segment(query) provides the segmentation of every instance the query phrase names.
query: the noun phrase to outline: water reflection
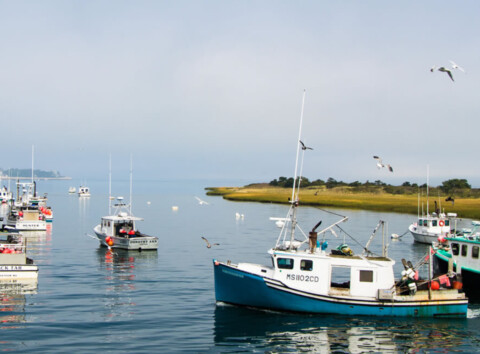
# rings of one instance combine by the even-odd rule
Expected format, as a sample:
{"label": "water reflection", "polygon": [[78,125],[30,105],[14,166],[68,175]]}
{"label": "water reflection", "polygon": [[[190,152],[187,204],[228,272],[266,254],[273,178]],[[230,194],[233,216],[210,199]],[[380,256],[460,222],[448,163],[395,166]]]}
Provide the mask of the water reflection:
{"label": "water reflection", "polygon": [[216,307],[214,315],[214,338],[215,346],[222,352],[249,350],[256,349],[277,352],[317,352],[321,353],[340,352],[413,352],[427,349],[438,348],[445,352],[460,348],[468,348],[475,344],[475,334],[465,330],[465,320],[441,319],[383,318],[361,317],[319,316],[300,315],[260,311],[225,305]]}
{"label": "water reflection", "polygon": [[26,314],[26,294],[37,294],[37,279],[20,280],[16,279],[4,279],[0,281],[0,322],[1,324],[0,329],[10,329],[19,328],[19,326],[11,325],[12,324],[27,323]]}
{"label": "water reflection", "polygon": [[105,275],[104,319],[109,320],[119,317],[126,317],[130,318],[134,313],[134,307],[138,304],[134,301],[136,289],[137,264],[144,262],[156,261],[157,257],[157,252],[146,252],[130,251],[117,249],[113,250],[101,247],[97,248],[97,254],[101,270]]}

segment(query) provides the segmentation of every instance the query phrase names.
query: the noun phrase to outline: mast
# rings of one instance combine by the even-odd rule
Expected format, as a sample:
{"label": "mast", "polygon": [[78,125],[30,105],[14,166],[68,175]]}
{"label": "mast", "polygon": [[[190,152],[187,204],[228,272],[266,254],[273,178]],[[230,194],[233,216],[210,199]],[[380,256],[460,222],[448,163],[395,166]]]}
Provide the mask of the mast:
{"label": "mast", "polygon": [[31,171],[32,169],[31,173],[32,173],[31,177],[31,181],[33,184],[34,176],[34,145],[32,145],[32,166]]}
{"label": "mast", "polygon": [[297,140],[297,147],[296,158],[294,176],[294,181],[292,191],[292,196],[291,201],[294,202],[298,196],[299,195],[295,196],[296,183],[297,177],[298,164],[299,154],[300,147],[299,142],[301,140],[302,126],[303,122],[304,106],[305,100],[306,90],[304,89],[302,100],[302,104],[300,122],[299,132],[299,136]]}
{"label": "mast", "polygon": [[[292,205],[291,226],[291,237],[289,249],[290,247],[291,249],[293,244],[295,231],[297,221],[296,220],[296,208],[298,204],[298,197],[299,191],[298,191],[296,196],[295,194],[297,177],[298,163],[299,158],[300,144],[302,129],[304,109],[306,90],[304,89],[302,100],[301,116],[300,119],[299,136],[297,142],[297,147],[295,167],[294,176],[294,181],[292,189],[292,196],[291,201]],[[303,164],[303,159],[302,162]]]}
{"label": "mast", "polygon": [[427,165],[427,187],[426,191],[427,195],[427,218],[429,214],[429,165]]}

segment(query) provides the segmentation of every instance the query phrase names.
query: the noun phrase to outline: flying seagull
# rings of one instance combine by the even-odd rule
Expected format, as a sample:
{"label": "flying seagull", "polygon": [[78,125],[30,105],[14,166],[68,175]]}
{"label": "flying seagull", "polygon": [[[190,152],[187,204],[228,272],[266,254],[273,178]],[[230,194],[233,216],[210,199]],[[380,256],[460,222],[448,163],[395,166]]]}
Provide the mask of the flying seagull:
{"label": "flying seagull", "polygon": [[209,205],[209,203],[203,200],[196,196],[195,197],[198,201],[200,205]]}
{"label": "flying seagull", "polygon": [[452,66],[453,69],[457,69],[465,73],[465,72],[464,68],[461,67],[451,60],[450,61],[450,62]]}
{"label": "flying seagull", "polygon": [[376,164],[378,169],[385,167],[391,172],[393,172],[393,169],[391,165],[389,164],[384,164],[379,156],[373,156],[374,159],[377,160],[377,164]]}
{"label": "flying seagull", "polygon": [[299,141],[302,146],[302,150],[306,150],[308,149],[313,150],[313,148],[305,146],[305,145],[300,139]]}
{"label": "flying seagull", "polygon": [[444,67],[441,67],[436,70],[447,73],[451,80],[454,81],[453,76],[450,69],[448,69]]}
{"label": "flying seagull", "polygon": [[213,245],[209,243],[209,242],[206,238],[202,236],[201,238],[206,242],[206,246],[207,248],[211,248],[213,246],[219,245],[218,243],[214,243]]}

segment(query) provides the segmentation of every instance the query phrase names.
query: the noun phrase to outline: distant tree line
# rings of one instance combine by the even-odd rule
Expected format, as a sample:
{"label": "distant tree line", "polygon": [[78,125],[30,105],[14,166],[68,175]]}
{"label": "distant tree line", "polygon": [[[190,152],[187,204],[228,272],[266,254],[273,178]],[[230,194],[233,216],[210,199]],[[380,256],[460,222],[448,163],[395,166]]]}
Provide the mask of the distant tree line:
{"label": "distant tree line", "polygon": [[[12,169],[3,170],[5,169],[0,169],[1,175],[7,177],[29,177],[33,174],[31,169],[26,169],[10,168]],[[63,176],[57,171],[47,171],[36,169],[34,169],[34,177],[43,178],[58,178]]]}
{"label": "distant tree line", "polygon": [[[330,176],[326,181],[319,179],[312,181],[305,177],[301,177],[300,188],[323,188],[330,189],[340,187],[345,187],[356,192],[369,192],[381,190],[393,194],[407,194],[418,193],[419,190],[423,190],[427,187],[426,183],[420,185],[406,181],[399,186],[395,186],[382,182],[380,179],[373,182],[367,181],[363,183],[356,181],[349,183],[338,181]],[[450,179],[446,181],[443,181],[441,185],[436,187],[429,187],[432,193],[439,192],[443,192],[443,194],[455,196],[465,196],[480,195],[480,189],[473,189],[466,179]],[[269,185],[287,188],[292,188],[294,180],[293,177],[288,178],[283,176],[269,182]]]}

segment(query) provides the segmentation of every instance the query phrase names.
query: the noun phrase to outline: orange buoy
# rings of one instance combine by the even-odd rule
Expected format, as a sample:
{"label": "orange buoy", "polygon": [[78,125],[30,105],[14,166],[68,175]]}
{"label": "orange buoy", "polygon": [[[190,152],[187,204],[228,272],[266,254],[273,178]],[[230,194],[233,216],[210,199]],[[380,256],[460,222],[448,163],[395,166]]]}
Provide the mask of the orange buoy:
{"label": "orange buoy", "polygon": [[134,230],[130,230],[128,233],[128,235],[134,235],[135,233],[135,231]]}
{"label": "orange buoy", "polygon": [[436,281],[432,281],[430,286],[432,290],[439,290],[440,288],[440,284]]}
{"label": "orange buoy", "polygon": [[463,286],[462,282],[458,281],[453,281],[453,288],[459,290],[463,288]]}

